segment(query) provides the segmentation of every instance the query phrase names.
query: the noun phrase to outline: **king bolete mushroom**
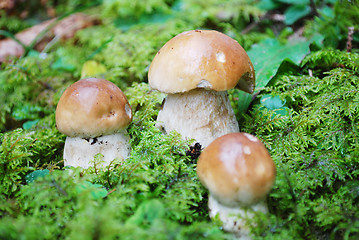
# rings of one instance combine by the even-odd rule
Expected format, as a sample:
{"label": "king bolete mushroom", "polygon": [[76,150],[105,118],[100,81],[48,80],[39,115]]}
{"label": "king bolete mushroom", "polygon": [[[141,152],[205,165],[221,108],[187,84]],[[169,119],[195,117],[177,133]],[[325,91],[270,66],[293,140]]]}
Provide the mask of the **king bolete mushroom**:
{"label": "king bolete mushroom", "polygon": [[201,182],[209,191],[209,201],[208,199],[209,214],[211,218],[218,216],[222,222],[224,230],[231,232],[243,239],[249,239],[250,226],[245,218],[253,216],[253,211],[267,212],[267,207],[264,199],[271,189],[274,183],[276,174],[276,168],[274,163],[263,143],[253,135],[246,133],[239,132],[227,134],[218,138],[211,143],[201,154],[197,164],[197,174]]}
{"label": "king bolete mushroom", "polygon": [[126,129],[132,119],[132,111],[127,99],[121,90],[113,83],[104,79],[90,78],[77,81],[65,90],[58,103],[56,111],[56,124],[59,131],[67,136],[64,149],[64,158],[65,166],[81,167],[86,168],[90,166],[96,154],[101,153],[106,166],[108,165],[116,158],[123,160],[128,156],[130,151],[129,138]]}
{"label": "king bolete mushroom", "polygon": [[157,117],[157,126],[167,133],[174,130],[181,134],[184,139],[195,139],[204,147],[218,137],[231,132],[239,132],[239,127],[226,91],[236,87],[251,94],[254,90],[255,82],[255,75],[253,66],[247,54],[237,41],[222,33],[211,30],[194,30],[181,33],[170,40],[158,51],[149,68],[148,79],[151,88],[167,94],[162,108]]}

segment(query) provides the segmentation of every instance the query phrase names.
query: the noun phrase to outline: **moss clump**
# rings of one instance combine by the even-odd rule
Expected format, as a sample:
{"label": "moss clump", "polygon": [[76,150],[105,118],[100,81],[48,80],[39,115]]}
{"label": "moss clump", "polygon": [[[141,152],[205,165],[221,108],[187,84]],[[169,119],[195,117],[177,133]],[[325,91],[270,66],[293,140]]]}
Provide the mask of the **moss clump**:
{"label": "moss clump", "polygon": [[[44,177],[39,177],[32,182],[25,185],[19,184],[23,177],[31,168],[24,168],[24,174],[16,172],[16,178],[12,182],[8,178],[4,180],[19,188],[11,189],[16,196],[16,202],[7,209],[3,209],[0,231],[1,236],[13,239],[36,236],[40,234],[46,238],[55,237],[60,238],[80,236],[85,239],[99,236],[110,239],[118,236],[134,239],[140,239],[149,233],[155,234],[156,238],[165,239],[175,235],[177,239],[199,238],[221,238],[225,235],[218,229],[216,225],[208,222],[206,217],[207,209],[204,197],[206,193],[196,176],[195,164],[186,153],[189,145],[176,134],[164,135],[155,127],[152,119],[158,110],[158,105],[162,100],[162,94],[151,92],[146,84],[137,84],[133,87],[128,89],[126,93],[137,93],[139,97],[130,99],[131,104],[138,109],[135,113],[134,120],[128,130],[132,137],[132,149],[131,156],[124,162],[115,162],[104,169],[97,169],[96,166],[85,170],[75,169],[56,170],[50,167],[50,173]],[[48,144],[55,145],[40,135],[41,131],[33,132],[30,139],[23,131],[17,130],[18,134],[26,136],[26,142],[12,141],[16,148],[12,151],[28,152],[28,155],[22,157],[13,168],[24,167],[32,162],[31,156],[44,146],[34,145],[34,138],[38,137],[48,141]],[[4,191],[2,202],[8,201],[9,193]],[[105,195],[99,194],[99,189],[105,190]],[[61,153],[48,153],[54,157]],[[41,223],[42,228],[34,227]],[[15,137],[15,132],[11,132],[11,136]],[[91,183],[83,186],[84,182]],[[8,141],[5,136],[3,141]],[[10,158],[5,155],[5,160]]]}
{"label": "moss clump", "polygon": [[[307,57],[308,66],[312,67],[317,63],[316,71],[318,76],[281,76],[273,86],[265,88],[259,97],[268,97],[268,94],[278,97],[284,105],[277,108],[271,108],[262,103],[255,104],[243,125],[242,130],[252,133],[261,138],[269,149],[278,167],[278,174],[277,183],[270,196],[271,213],[277,216],[276,222],[272,222],[272,227],[276,228],[280,223],[290,229],[294,227],[299,236],[316,237],[317,234],[328,237],[341,238],[345,235],[350,236],[356,236],[357,232],[352,226],[358,223],[359,215],[353,210],[359,207],[357,191],[357,180],[359,172],[359,150],[358,139],[359,129],[356,123],[359,121],[359,91],[359,77],[353,64],[346,64],[344,68],[333,68],[327,72],[320,72],[322,61],[318,60],[317,55],[327,54],[326,50]],[[344,54],[348,59],[357,59],[357,54]],[[336,64],[345,64],[346,60]]]}

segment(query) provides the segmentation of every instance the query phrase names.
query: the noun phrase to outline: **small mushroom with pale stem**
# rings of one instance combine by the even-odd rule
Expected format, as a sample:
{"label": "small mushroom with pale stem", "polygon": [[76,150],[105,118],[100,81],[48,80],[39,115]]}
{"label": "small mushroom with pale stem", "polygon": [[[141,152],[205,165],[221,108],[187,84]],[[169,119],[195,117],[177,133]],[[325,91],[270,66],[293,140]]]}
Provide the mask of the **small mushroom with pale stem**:
{"label": "small mushroom with pale stem", "polygon": [[59,131],[67,136],[64,149],[64,162],[65,166],[70,166],[88,168],[94,160],[94,156],[100,152],[103,156],[104,166],[108,165],[116,158],[123,160],[128,157],[130,150],[129,137],[127,133],[126,128],[132,120],[132,111],[130,106],[124,93],[113,83],[104,79],[90,78],[77,81],[65,90],[58,103],[56,111],[56,124]]}
{"label": "small mushroom with pale stem", "polygon": [[213,218],[218,215],[223,224],[223,229],[234,234],[241,239],[250,239],[250,227],[245,218],[253,216],[253,211],[260,211],[267,214],[267,206],[264,199],[271,189],[275,181],[276,172],[276,168],[274,163],[263,143],[256,137],[247,133],[238,132],[227,134],[218,138],[211,143],[201,154],[197,164],[197,174],[201,182],[209,191],[209,197],[208,204],[210,217]]}
{"label": "small mushroom with pale stem", "polygon": [[254,90],[255,82],[255,74],[253,66],[247,54],[237,41],[222,33],[211,30],[194,30],[181,33],[170,40],[158,51],[149,68],[148,79],[151,88],[167,94],[163,107],[157,118],[157,126],[167,134],[174,130],[181,134],[184,139],[196,139],[204,148],[218,137],[231,132],[239,132],[239,127],[226,91],[236,87],[251,94]]}

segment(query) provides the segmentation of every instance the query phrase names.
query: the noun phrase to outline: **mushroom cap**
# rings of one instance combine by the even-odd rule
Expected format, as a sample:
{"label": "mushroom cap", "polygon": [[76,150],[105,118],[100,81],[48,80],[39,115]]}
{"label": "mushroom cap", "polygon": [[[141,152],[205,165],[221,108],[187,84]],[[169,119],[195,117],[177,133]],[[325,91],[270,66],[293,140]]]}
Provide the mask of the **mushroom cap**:
{"label": "mushroom cap", "polygon": [[98,137],[103,135],[107,135],[115,133],[120,130],[124,129],[132,121],[132,113],[131,108],[123,92],[113,83],[104,79],[90,78],[77,81],[65,90],[58,103],[56,111],[56,122],[58,130],[65,135],[72,137]]}
{"label": "mushroom cap", "polygon": [[237,41],[222,33],[212,30],[193,30],[179,34],[167,42],[157,53],[150,66],[148,74],[148,80],[151,87],[162,92],[169,93],[175,93],[184,92],[198,88],[204,88],[219,91],[224,91],[236,87],[251,94],[254,90],[255,84],[255,74],[253,66],[247,54]]}
{"label": "mushroom cap", "polygon": [[201,154],[197,164],[197,174],[201,182],[209,191],[212,196],[219,202],[224,205],[232,207],[242,205],[251,205],[263,199],[269,192],[274,184],[276,173],[275,165],[263,143],[256,137],[247,133],[229,133],[214,140]]}

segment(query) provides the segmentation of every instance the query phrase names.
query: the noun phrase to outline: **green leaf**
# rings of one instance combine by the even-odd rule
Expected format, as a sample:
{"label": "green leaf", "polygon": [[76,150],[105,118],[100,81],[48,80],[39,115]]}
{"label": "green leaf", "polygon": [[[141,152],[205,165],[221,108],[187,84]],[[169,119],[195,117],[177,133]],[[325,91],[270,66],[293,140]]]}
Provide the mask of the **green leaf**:
{"label": "green leaf", "polygon": [[31,128],[39,122],[39,121],[37,118],[36,120],[30,121],[26,121],[23,125],[23,129],[27,130]]}
{"label": "green leaf", "polygon": [[51,68],[54,70],[58,70],[68,72],[74,72],[76,68],[75,66],[69,63],[68,62],[65,57],[59,57],[51,66]]}
{"label": "green leaf", "polygon": [[290,25],[292,24],[303,17],[307,15],[311,12],[311,7],[308,5],[294,5],[292,6],[291,6],[286,10],[284,14],[285,16],[285,24]]}
{"label": "green leaf", "polygon": [[279,2],[289,4],[300,5],[309,4],[310,2],[310,0],[276,0]]}
{"label": "green leaf", "polygon": [[88,191],[90,192],[93,199],[96,200],[103,198],[107,196],[108,192],[102,185],[98,184],[94,184],[88,181],[84,181],[83,183],[77,185],[76,189],[78,193],[83,193]]}
{"label": "green leaf", "polygon": [[[259,43],[255,45],[247,52],[254,66],[256,75],[256,90],[265,87],[276,74],[281,64],[285,61],[289,61],[297,65],[301,62],[305,55],[309,53],[309,48],[311,41],[295,40],[295,39],[283,46],[277,39],[266,39]],[[244,113],[247,109],[252,99],[252,95],[244,92],[240,92],[238,97],[240,102],[238,111]]]}
{"label": "green leaf", "polygon": [[289,112],[289,108],[285,106],[285,99],[284,101],[280,99],[281,98],[277,95],[275,96],[269,95],[265,95],[263,96],[262,96],[260,101],[262,106],[270,110],[273,110],[276,115],[287,116],[288,116]]}
{"label": "green leaf", "polygon": [[264,0],[260,1],[257,5],[260,9],[266,10],[269,11],[267,10],[272,10],[277,8],[281,5],[276,2],[277,1],[271,0]]}
{"label": "green leaf", "polygon": [[274,110],[283,107],[285,105],[285,101],[282,101],[279,96],[263,95],[260,101],[263,106],[271,110]]}
{"label": "green leaf", "polygon": [[26,175],[25,178],[27,184],[31,183],[37,179],[37,178],[42,177],[43,177],[49,174],[50,171],[48,169],[44,169],[42,170],[36,170],[32,172],[31,173]]}
{"label": "green leaf", "polygon": [[315,48],[320,49],[324,47],[323,42],[323,41],[325,38],[326,37],[319,33],[315,34],[311,37],[312,44],[311,42],[311,48],[312,52],[314,47],[315,50]]}
{"label": "green leaf", "polygon": [[298,65],[305,56],[305,55],[309,53],[309,49],[310,41],[297,40],[293,40],[287,44],[283,45],[276,39],[267,39],[254,46],[247,52],[249,56],[253,63],[256,73],[256,88],[261,88],[266,86],[273,76],[274,77],[279,67],[284,60],[291,61]]}
{"label": "green leaf", "polygon": [[133,215],[126,221],[126,225],[139,225],[148,223],[151,224],[157,219],[162,219],[165,214],[165,210],[164,206],[162,202],[156,199],[153,199],[146,201],[141,204]]}
{"label": "green leaf", "polygon": [[319,9],[318,10],[318,11],[320,15],[320,16],[324,16],[330,18],[330,19],[334,19],[335,18],[335,14],[334,9],[329,7],[330,6],[325,6]]}
{"label": "green leaf", "polygon": [[31,51],[30,49],[27,56],[34,57],[39,57],[40,56],[40,52],[39,52],[35,50],[31,49]]}

